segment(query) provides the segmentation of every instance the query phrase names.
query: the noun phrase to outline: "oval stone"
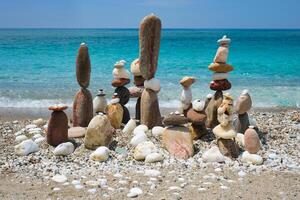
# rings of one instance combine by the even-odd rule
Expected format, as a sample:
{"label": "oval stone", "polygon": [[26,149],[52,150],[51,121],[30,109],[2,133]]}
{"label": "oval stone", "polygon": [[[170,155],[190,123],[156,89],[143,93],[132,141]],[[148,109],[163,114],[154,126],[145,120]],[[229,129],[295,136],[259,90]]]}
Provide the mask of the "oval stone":
{"label": "oval stone", "polygon": [[254,128],[249,128],[245,131],[244,138],[245,150],[252,154],[255,154],[260,150],[261,146],[260,140],[257,133]]}
{"label": "oval stone", "polygon": [[68,119],[66,114],[62,111],[56,111],[52,112],[48,125],[47,134],[47,143],[52,146],[56,146],[60,144],[68,141]]}
{"label": "oval stone", "polygon": [[93,116],[93,101],[92,96],[89,90],[87,89],[82,88],[76,93],[73,105],[73,126],[76,127],[78,126],[83,127],[87,127],[89,123]]}
{"label": "oval stone", "polygon": [[86,88],[89,86],[91,69],[90,59],[87,45],[83,43],[83,44],[80,45],[77,56],[76,63],[76,75],[78,83],[81,87]]}

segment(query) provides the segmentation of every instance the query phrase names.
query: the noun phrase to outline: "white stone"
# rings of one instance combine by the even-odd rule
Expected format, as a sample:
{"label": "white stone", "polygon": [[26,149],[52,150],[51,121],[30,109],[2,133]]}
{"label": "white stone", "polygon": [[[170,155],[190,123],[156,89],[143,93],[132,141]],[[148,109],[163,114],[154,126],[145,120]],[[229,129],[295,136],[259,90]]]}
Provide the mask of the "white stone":
{"label": "white stone", "polygon": [[57,187],[53,188],[53,191],[60,191],[61,189]]}
{"label": "white stone", "polygon": [[105,112],[106,106],[107,108],[107,101],[105,97],[106,96],[102,96],[98,95],[93,99],[93,110],[95,113],[102,112],[102,113]]}
{"label": "white stone", "polygon": [[221,187],[220,185],[220,188],[225,190],[230,189],[226,186],[222,185]]}
{"label": "white stone", "polygon": [[225,73],[216,72],[214,74],[213,72],[212,79],[213,80],[215,81],[216,80],[221,80],[228,79],[228,73],[224,72]]}
{"label": "white stone", "polygon": [[40,149],[39,148],[37,144],[32,141],[34,140],[29,139],[27,140],[26,140],[15,146],[15,151],[17,155],[19,155],[24,156],[34,152],[36,152]]}
{"label": "white stone", "polygon": [[241,146],[244,147],[244,134],[238,133],[237,134],[235,138],[236,142]]}
{"label": "white stone", "polygon": [[122,175],[123,174],[117,173],[113,175],[114,177],[118,178],[122,178],[124,176]]}
{"label": "white stone", "polygon": [[120,102],[120,99],[118,98],[114,98],[112,99],[111,99],[109,104],[116,104]]}
{"label": "white stone", "polygon": [[77,185],[81,183],[80,180],[74,180],[71,182],[73,185]]}
{"label": "white stone", "polygon": [[107,179],[101,178],[103,179],[100,179],[98,180],[101,188],[103,188],[107,186]]}
{"label": "white stone", "polygon": [[243,171],[239,171],[238,174],[238,176],[243,177],[247,174]]}
{"label": "white stone", "polygon": [[64,175],[56,174],[56,175],[52,177],[52,180],[55,182],[59,183],[63,183],[67,181],[69,179]]}
{"label": "white stone", "polygon": [[99,184],[99,182],[98,181],[90,180],[88,181],[86,181],[86,185],[91,186],[98,186]]}
{"label": "white stone", "polygon": [[91,188],[93,189],[88,189],[87,191],[92,194],[94,194],[98,191],[97,190],[96,188]]}
{"label": "white stone", "polygon": [[33,124],[34,124],[38,126],[42,126],[45,122],[42,118],[38,118],[40,119],[33,120]]}
{"label": "white stone", "polygon": [[166,129],[160,126],[156,126],[152,128],[152,135],[155,137],[161,137],[163,133],[163,131]]}
{"label": "white stone", "polygon": [[149,80],[145,80],[144,83],[144,87],[148,89],[150,89],[156,92],[159,92],[160,90],[160,81],[158,79],[154,78],[153,78]]}
{"label": "white stone", "polygon": [[34,140],[35,140],[41,137],[44,137],[40,134],[38,133],[36,134],[32,137]]}
{"label": "white stone", "polygon": [[132,187],[127,195],[127,197],[133,198],[139,196],[137,195],[141,195],[143,192],[140,188],[136,187],[133,188]]}
{"label": "white stone", "polygon": [[217,50],[214,60],[214,63],[226,63],[227,61],[229,50],[227,46],[220,46]]}
{"label": "white stone", "polygon": [[230,40],[232,39],[228,38],[227,37],[225,34],[222,38],[217,41],[218,44],[225,44],[223,43],[228,44],[232,41]]}
{"label": "white stone", "polygon": [[139,144],[135,147],[134,154],[134,159],[137,160],[143,160],[147,157],[146,156],[152,153],[157,151],[157,150],[154,144],[150,141],[145,141],[147,142],[143,142]]}
{"label": "white stone", "polygon": [[184,110],[188,109],[188,108],[190,105],[192,101],[192,92],[190,88],[186,88],[184,87],[181,94],[180,100],[182,104],[182,106]]}
{"label": "white stone", "polygon": [[144,131],[145,132],[149,131],[148,130],[148,127],[145,125],[142,124],[138,126],[134,129],[134,132],[140,130]]}
{"label": "white stone", "polygon": [[109,157],[109,149],[107,147],[103,146],[99,147],[94,151],[94,152],[90,154],[90,159],[95,161],[99,161],[101,162],[106,161]]}
{"label": "white stone", "polygon": [[34,124],[30,124],[26,126],[25,127],[26,130],[37,128],[38,127]]}
{"label": "white stone", "polygon": [[167,189],[170,191],[180,191],[183,189],[177,186],[171,186]]}
{"label": "white stone", "polygon": [[194,100],[192,104],[192,106],[194,110],[199,112],[204,110],[205,106],[205,101],[202,101],[199,99],[195,100]]}
{"label": "white stone", "polygon": [[206,191],[206,188],[198,188],[198,191],[201,192]]}
{"label": "white stone", "polygon": [[15,142],[18,143],[22,142],[28,139],[26,135],[19,135],[15,138]]}
{"label": "white stone", "polygon": [[130,119],[124,127],[122,131],[124,134],[132,134],[133,131],[136,127],[136,121],[134,119]]}
{"label": "white stone", "polygon": [[64,142],[66,143],[62,143],[57,146],[54,150],[53,152],[55,156],[65,156],[70,154],[73,153],[75,148],[74,147],[73,143],[69,142]]}
{"label": "white stone", "polygon": [[157,170],[151,169],[147,170],[145,170],[144,175],[146,176],[155,177],[161,175],[161,172]]}
{"label": "white stone", "polygon": [[84,188],[85,187],[79,184],[77,184],[76,186],[75,184],[75,189],[80,190]]}
{"label": "white stone", "polygon": [[148,138],[146,134],[142,131],[138,133],[136,134],[138,135],[136,135],[131,139],[130,144],[134,147],[135,147],[141,143],[142,143],[148,140]]}
{"label": "white stone", "polygon": [[210,149],[203,153],[202,157],[203,161],[208,162],[223,162],[225,161],[225,157],[222,154],[217,146],[214,146],[210,148]]}
{"label": "white stone", "polygon": [[34,142],[39,145],[46,141],[46,138],[44,137],[40,137],[36,139],[35,138]]}
{"label": "white stone", "polygon": [[117,62],[116,63],[114,66],[113,73],[114,78],[119,79],[123,78],[126,79],[130,79],[130,75],[129,71],[125,69],[125,63],[127,63],[122,61],[124,60]]}
{"label": "white stone", "polygon": [[244,152],[243,152],[241,160],[242,162],[249,163],[257,165],[261,165],[263,162],[263,158],[260,156],[256,154],[251,154],[247,151],[246,151]]}
{"label": "white stone", "polygon": [[165,159],[164,158],[160,153],[153,152],[155,153],[151,153],[146,156],[145,161],[146,163],[150,163],[159,162]]}

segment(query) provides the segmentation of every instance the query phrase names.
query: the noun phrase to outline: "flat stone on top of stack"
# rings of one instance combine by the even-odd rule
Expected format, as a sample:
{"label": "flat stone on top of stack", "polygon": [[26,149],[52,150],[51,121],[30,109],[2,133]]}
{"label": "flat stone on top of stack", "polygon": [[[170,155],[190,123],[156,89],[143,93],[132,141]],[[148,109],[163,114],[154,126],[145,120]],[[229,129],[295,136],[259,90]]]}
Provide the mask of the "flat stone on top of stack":
{"label": "flat stone on top of stack", "polygon": [[87,88],[89,85],[90,79],[91,67],[88,49],[87,45],[84,43],[82,43],[79,48],[78,53],[76,60],[76,75],[78,83],[81,87],[81,88],[76,94],[74,98],[73,109],[73,126],[76,127],[76,126],[87,127],[89,123],[93,116],[93,103],[92,96],[90,92]]}
{"label": "flat stone on top of stack", "polygon": [[154,14],[150,14],[143,19],[140,26],[139,39],[140,50],[139,63],[140,72],[145,80],[144,84],[145,88],[142,93],[141,100],[141,123],[144,124],[150,128],[152,128],[155,126],[161,126],[162,122],[157,95],[160,89],[160,84],[158,80],[154,78],[155,74],[157,70],[158,58],[160,45],[161,23],[160,19],[156,16]]}

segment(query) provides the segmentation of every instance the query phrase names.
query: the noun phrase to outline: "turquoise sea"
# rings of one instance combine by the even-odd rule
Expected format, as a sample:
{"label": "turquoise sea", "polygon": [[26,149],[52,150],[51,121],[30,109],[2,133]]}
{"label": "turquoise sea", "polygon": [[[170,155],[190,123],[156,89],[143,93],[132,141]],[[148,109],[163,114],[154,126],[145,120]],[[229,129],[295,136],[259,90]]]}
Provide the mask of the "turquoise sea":
{"label": "turquoise sea", "polygon": [[[235,97],[244,89],[249,89],[255,107],[285,106],[300,107],[300,30],[259,30],[179,29],[164,29],[162,33],[162,37],[157,76],[161,81],[162,90],[160,91],[159,96],[161,106],[172,107],[177,106],[181,89],[179,82],[182,76],[188,75],[197,77],[197,81],[193,86],[193,98],[203,98],[209,93],[213,93],[208,89],[212,73],[206,68],[212,61],[218,46],[216,41],[225,34],[232,39],[228,63],[234,66],[235,70],[230,73],[229,80],[233,85],[230,91]],[[99,88],[104,88],[108,98],[110,98],[114,90],[111,86],[113,64],[117,61],[123,59],[127,61],[127,70],[130,64],[138,55],[138,29],[0,29],[0,107],[44,107],[58,102],[66,103],[71,105],[74,95],[79,88],[75,75],[75,62],[78,46],[83,42],[88,43],[92,66],[92,73],[90,85],[91,92],[94,96]]]}

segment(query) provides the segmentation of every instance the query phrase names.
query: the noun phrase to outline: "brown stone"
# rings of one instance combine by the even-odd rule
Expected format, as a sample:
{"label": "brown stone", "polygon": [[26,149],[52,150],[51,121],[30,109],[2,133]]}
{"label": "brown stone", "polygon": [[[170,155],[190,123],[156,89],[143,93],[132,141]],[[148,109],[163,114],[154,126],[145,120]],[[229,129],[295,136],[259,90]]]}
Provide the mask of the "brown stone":
{"label": "brown stone", "polygon": [[239,114],[238,117],[234,122],[234,126],[237,133],[240,133],[244,134],[246,130],[247,130],[250,125],[249,117],[247,112],[243,114]]}
{"label": "brown stone", "polygon": [[130,83],[130,79],[120,78],[121,79],[116,79],[112,80],[112,81],[111,85],[114,87],[119,87],[124,86]]}
{"label": "brown stone", "polygon": [[155,72],[156,74],[159,53],[160,43],[161,27],[161,23],[160,19],[156,16],[152,14],[147,16],[142,20],[142,21],[140,25],[139,40],[140,48],[140,57],[139,61],[140,69],[142,76],[147,80],[154,78]]}
{"label": "brown stone", "polygon": [[221,153],[225,156],[232,158],[238,158],[239,154],[239,149],[238,145],[234,140],[230,139],[223,139],[221,138],[217,140],[217,143]]}
{"label": "brown stone", "polygon": [[205,124],[205,122],[207,118],[205,111],[199,111],[199,112],[194,110],[192,107],[187,113],[187,117],[189,121],[195,124],[199,124],[200,125]]}
{"label": "brown stone", "polygon": [[210,83],[210,88],[211,90],[220,91],[229,90],[231,87],[231,83],[226,79],[222,79],[224,80],[215,80]]}
{"label": "brown stone", "polygon": [[251,109],[252,105],[252,101],[250,95],[249,96],[248,92],[244,91],[244,93],[240,95],[236,102],[235,107],[235,111],[239,114],[243,114],[247,112]]}
{"label": "brown stone", "polygon": [[222,91],[216,91],[216,92],[213,97],[212,97],[205,110],[207,116],[206,125],[207,128],[213,128],[219,124],[218,120],[217,119],[217,110],[218,108],[221,104],[223,99],[223,95]]}
{"label": "brown stone", "polygon": [[208,68],[209,68],[209,70],[216,72],[229,72],[233,70],[233,66],[230,65],[225,63],[211,63]]}
{"label": "brown stone", "polygon": [[252,154],[255,154],[260,150],[261,146],[258,134],[257,133],[253,127],[249,128],[245,131],[244,138],[245,150]]}
{"label": "brown stone", "polygon": [[49,110],[56,111],[62,111],[67,109],[69,107],[67,105],[63,105],[57,104],[59,105],[55,105],[48,107]]}
{"label": "brown stone", "polygon": [[90,121],[93,117],[93,103],[92,96],[89,90],[87,89],[81,88],[76,94],[74,99],[73,108],[73,126],[76,127],[78,126],[83,127],[87,127]]}
{"label": "brown stone", "polygon": [[155,126],[160,126],[162,125],[162,121],[160,112],[158,100],[156,92],[153,91],[149,89],[145,89],[142,94],[141,101],[141,123],[147,126],[147,127],[151,129],[152,128]]}
{"label": "brown stone", "polygon": [[68,138],[80,138],[85,136],[87,128],[85,127],[72,127],[68,129]]}
{"label": "brown stone", "polygon": [[141,98],[140,97],[138,98],[137,99],[135,110],[135,116],[136,120],[140,120],[141,112],[140,107],[141,109]]}
{"label": "brown stone", "polygon": [[207,134],[208,134],[208,132],[204,124],[199,125],[197,124],[192,124],[189,126],[189,130],[192,136],[193,140],[196,140]]}
{"label": "brown stone", "polygon": [[195,77],[190,77],[186,76],[184,77],[180,80],[180,84],[184,87],[189,87],[196,81]]}
{"label": "brown stone", "polygon": [[164,125],[168,126],[177,125],[183,125],[187,123],[188,123],[188,119],[182,115],[178,114],[171,113],[173,114],[170,114],[166,116],[165,117],[163,120]]}
{"label": "brown stone", "polygon": [[182,159],[187,159],[192,156],[194,155],[194,151],[193,140],[188,128],[179,126],[175,127],[170,127],[165,129],[162,135],[162,141],[164,146],[169,152],[169,153],[177,158]]}
{"label": "brown stone", "polygon": [[115,104],[109,104],[106,108],[106,112],[109,120],[113,128],[119,129],[121,127],[123,116],[123,108],[121,104],[117,103]]}
{"label": "brown stone", "polygon": [[86,88],[89,86],[90,79],[91,67],[89,55],[88,48],[85,44],[81,44],[79,48],[77,57],[76,62],[76,75],[78,83],[81,87]]}
{"label": "brown stone", "polygon": [[68,119],[66,114],[62,111],[56,111],[52,112],[48,125],[47,134],[47,143],[52,146],[56,146],[60,144],[68,141]]}
{"label": "brown stone", "polygon": [[134,84],[137,86],[144,86],[144,82],[146,80],[142,77],[144,76],[134,76]]}

